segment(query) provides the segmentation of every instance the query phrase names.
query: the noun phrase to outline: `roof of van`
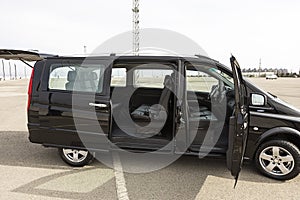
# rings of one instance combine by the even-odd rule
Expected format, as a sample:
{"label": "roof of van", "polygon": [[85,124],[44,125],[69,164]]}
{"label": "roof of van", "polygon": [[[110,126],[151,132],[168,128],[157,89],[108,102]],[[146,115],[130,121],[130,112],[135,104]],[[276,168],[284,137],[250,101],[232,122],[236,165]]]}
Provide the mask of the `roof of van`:
{"label": "roof of van", "polygon": [[214,62],[220,63],[218,61],[203,55],[170,55],[163,53],[141,53],[138,55],[119,53],[121,54],[113,53],[91,54],[80,55],[62,56],[50,54],[40,53],[39,52],[30,50],[30,51],[21,50],[7,49],[0,49],[0,59],[14,60],[18,60],[30,62],[39,61],[47,59],[87,59],[85,58],[92,59],[105,59],[114,60],[118,59],[131,60],[166,60],[164,61],[171,60],[178,60],[179,58],[190,61],[200,61],[198,60]]}
{"label": "roof of van", "polygon": [[94,59],[113,59],[113,60],[117,59],[134,60],[132,59],[141,60],[146,59],[155,60],[159,59],[160,60],[178,60],[178,58],[179,58],[192,61],[193,60],[205,60],[215,62],[220,62],[209,57],[200,55],[148,55],[150,54],[144,55],[120,55],[112,54],[108,54],[106,55],[81,55],[61,56],[55,56],[44,58],[47,59]]}

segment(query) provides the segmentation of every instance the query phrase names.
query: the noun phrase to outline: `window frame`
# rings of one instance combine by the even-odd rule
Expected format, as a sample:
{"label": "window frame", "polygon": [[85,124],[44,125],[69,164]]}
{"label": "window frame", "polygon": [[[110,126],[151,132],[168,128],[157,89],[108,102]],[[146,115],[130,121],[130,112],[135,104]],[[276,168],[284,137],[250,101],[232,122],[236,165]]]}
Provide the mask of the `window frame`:
{"label": "window frame", "polygon": [[[197,66],[199,66],[201,68],[206,67],[213,68],[220,71],[220,72],[225,74],[233,80],[233,77],[232,72],[225,67],[217,63],[201,62],[194,61],[188,62],[187,60],[184,64],[184,75],[186,80],[187,78],[186,73],[187,70],[189,70],[188,68],[190,64]],[[225,85],[229,86],[230,84],[227,83],[227,81],[231,83],[232,83],[232,90],[234,90],[234,86],[233,83],[228,80],[224,81],[222,78],[218,77],[212,76],[213,77],[219,81],[220,80],[224,82],[225,84]],[[187,80],[185,81],[186,87],[187,92]],[[207,73],[203,69],[201,72]]]}
{"label": "window frame", "polygon": [[[111,67],[113,62],[112,59],[89,59],[85,60],[84,58],[74,58],[70,59],[50,59],[46,61],[42,76],[41,77],[41,91],[46,92],[52,92],[61,93],[91,95],[103,96],[107,96],[108,95],[110,90],[109,90],[111,75]],[[86,63],[84,64],[89,64],[94,65],[101,64],[105,66],[104,68],[105,68],[103,76],[103,87],[101,93],[86,91],[72,91],[68,90],[52,89],[49,88],[49,84],[51,65],[56,64],[61,64],[62,66],[71,65],[79,65],[83,63],[84,62]]]}

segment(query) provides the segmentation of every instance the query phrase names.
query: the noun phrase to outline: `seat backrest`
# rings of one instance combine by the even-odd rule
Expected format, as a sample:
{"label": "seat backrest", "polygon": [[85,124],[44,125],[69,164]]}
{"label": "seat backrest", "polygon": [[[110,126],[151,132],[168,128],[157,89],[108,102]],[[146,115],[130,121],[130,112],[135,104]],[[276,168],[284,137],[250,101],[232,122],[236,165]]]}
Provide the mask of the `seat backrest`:
{"label": "seat backrest", "polygon": [[77,74],[76,71],[69,71],[67,75],[67,81],[68,81],[65,85],[66,90],[68,90],[72,91],[74,87],[74,85],[76,78]]}
{"label": "seat backrest", "polygon": [[93,72],[89,72],[87,73],[82,74],[82,77],[81,86],[84,91],[91,92],[96,92],[97,86],[96,81],[97,83],[98,77],[97,73]]}
{"label": "seat backrest", "polygon": [[170,98],[172,94],[172,90],[174,85],[174,82],[172,78],[172,74],[170,77],[170,75],[166,75],[165,78],[164,83],[164,87],[162,91],[162,93],[160,97],[159,104],[164,107],[167,113],[169,112],[169,104]]}

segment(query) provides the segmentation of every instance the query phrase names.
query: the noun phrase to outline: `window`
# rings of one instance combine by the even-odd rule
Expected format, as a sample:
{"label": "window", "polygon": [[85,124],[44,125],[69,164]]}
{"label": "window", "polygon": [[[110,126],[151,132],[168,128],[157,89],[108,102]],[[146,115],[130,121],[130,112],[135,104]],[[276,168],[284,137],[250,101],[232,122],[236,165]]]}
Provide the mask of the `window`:
{"label": "window", "polygon": [[50,73],[48,87],[49,89],[54,90],[76,91],[85,92],[101,93],[103,90],[103,78],[105,67],[104,65],[69,65],[53,64],[50,68]]}
{"label": "window", "polygon": [[126,72],[126,68],[114,68],[112,69],[111,80],[111,86],[116,87],[126,87],[126,76],[127,78]]}
{"label": "window", "polygon": [[232,76],[226,72],[219,69],[215,66],[210,66],[200,65],[196,63],[193,63],[195,64],[185,66],[187,67],[186,74],[186,78],[187,90],[191,91],[206,92],[211,92],[212,86],[214,85],[218,85],[220,80],[224,83],[225,87],[229,89],[233,89],[234,87],[234,82]]}
{"label": "window", "polygon": [[220,70],[215,68],[211,68],[209,69],[210,73],[211,73],[219,79],[223,81],[224,81],[225,84],[230,87],[233,88],[234,82],[233,77],[223,71]]}
{"label": "window", "polygon": [[210,75],[204,72],[193,70],[188,70],[187,69],[186,74],[187,90],[189,91],[206,92],[210,92],[213,85],[217,85],[218,84],[218,80]]}
{"label": "window", "polygon": [[49,87],[49,89],[55,89],[62,90],[66,90],[65,87],[66,83],[68,82],[67,79],[68,73],[71,71],[75,71],[75,68],[73,67],[61,67],[55,68],[52,66],[50,67],[55,69],[53,69],[50,70]]}
{"label": "window", "polygon": [[135,69],[133,75],[133,83],[134,87],[139,87],[158,88],[163,88],[164,86],[164,80],[166,75],[171,75],[173,72],[173,70],[169,69],[168,70],[164,69]]}

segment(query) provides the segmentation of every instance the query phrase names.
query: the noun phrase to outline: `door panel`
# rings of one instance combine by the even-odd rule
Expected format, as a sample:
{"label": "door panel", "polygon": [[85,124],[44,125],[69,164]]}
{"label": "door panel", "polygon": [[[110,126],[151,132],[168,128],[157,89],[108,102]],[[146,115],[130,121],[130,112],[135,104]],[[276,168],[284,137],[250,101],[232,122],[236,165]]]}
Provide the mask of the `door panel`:
{"label": "door panel", "polygon": [[229,136],[227,156],[227,166],[231,172],[232,176],[234,176],[236,181],[235,184],[237,183],[238,178],[241,168],[245,151],[248,132],[248,110],[247,95],[246,86],[245,86],[240,67],[234,56],[232,56],[230,59],[234,80],[235,94],[235,113],[230,119]]}
{"label": "door panel", "polygon": [[[82,147],[109,150],[108,141],[110,125],[110,104],[109,89],[110,73],[109,60],[95,60],[83,63],[83,60],[63,60],[57,59],[46,64],[46,69],[43,80],[49,80],[43,82],[41,91],[39,93],[39,116],[40,126],[43,131],[31,134],[31,141],[53,146],[57,145],[62,146]],[[100,107],[96,105],[101,105]]]}

